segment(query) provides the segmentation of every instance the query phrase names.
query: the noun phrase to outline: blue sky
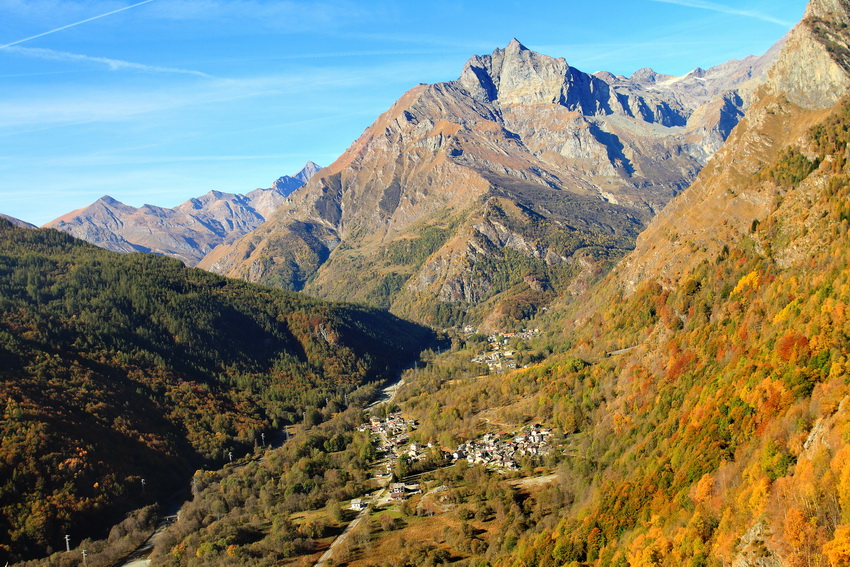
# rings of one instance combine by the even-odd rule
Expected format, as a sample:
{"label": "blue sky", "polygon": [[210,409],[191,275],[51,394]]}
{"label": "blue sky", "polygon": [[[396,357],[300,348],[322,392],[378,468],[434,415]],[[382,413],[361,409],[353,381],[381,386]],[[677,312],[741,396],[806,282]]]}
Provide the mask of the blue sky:
{"label": "blue sky", "polygon": [[295,173],[308,159],[327,166],[382,112],[412,85],[456,79],[469,56],[488,53],[515,37],[533,50],[567,59],[569,64],[587,72],[605,70],[627,75],[644,66],[673,75],[766,51],[803,16],[806,0],[687,0],[433,1],[425,3],[384,0],[363,1],[169,0],[0,0],[0,177],[0,211],[39,225],[108,194],[129,205],[153,204],[170,207],[213,189],[241,193],[270,185],[279,175]]}

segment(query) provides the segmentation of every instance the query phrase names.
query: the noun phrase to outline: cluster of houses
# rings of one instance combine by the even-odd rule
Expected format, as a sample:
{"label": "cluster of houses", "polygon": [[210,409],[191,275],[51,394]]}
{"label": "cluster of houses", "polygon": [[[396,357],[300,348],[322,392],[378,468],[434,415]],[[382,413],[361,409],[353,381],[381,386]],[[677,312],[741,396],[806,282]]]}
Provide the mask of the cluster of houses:
{"label": "cluster of houses", "polygon": [[375,416],[371,417],[369,423],[360,426],[359,431],[367,431],[378,437],[378,450],[386,455],[386,463],[376,471],[376,478],[382,479],[390,477],[398,459],[403,453],[411,463],[423,458],[426,447],[416,443],[410,443],[410,434],[416,427],[415,420],[403,418],[400,413],[393,413],[382,419]]}
{"label": "cluster of houses", "polygon": [[[472,359],[473,362],[487,365],[491,373],[501,373],[511,369],[515,369],[519,366],[516,361],[516,352],[504,348],[510,343],[511,339],[518,338],[525,340],[530,339],[540,334],[539,329],[535,328],[533,329],[526,329],[518,333],[496,333],[488,335],[488,340],[490,348],[488,352],[477,356]],[[474,334],[476,329],[472,326],[468,325],[462,329],[467,334]]]}
{"label": "cluster of houses", "polygon": [[376,416],[371,417],[369,423],[364,424],[359,427],[359,431],[367,431],[378,436],[384,440],[392,440],[394,441],[400,437],[406,437],[409,441],[409,432],[415,429],[416,425],[415,420],[402,418],[400,411],[389,415],[385,418],[381,418]]}
{"label": "cluster of houses", "polygon": [[[469,441],[462,444],[453,452],[443,448],[444,453],[454,462],[462,459],[471,464],[481,464],[502,470],[519,470],[518,460],[525,456],[537,456],[547,454],[550,446],[551,430],[534,423],[516,434],[498,433],[489,433],[476,440]],[[401,455],[406,455],[409,461],[414,462],[425,457],[425,452],[431,445],[426,446],[410,441],[410,433],[417,427],[415,420],[405,419],[398,413],[393,413],[384,418],[374,416],[370,418],[370,422],[360,426],[359,430],[369,432],[377,437],[378,449],[386,454],[386,461],[376,470],[376,478],[383,479],[391,477],[393,469]],[[423,493],[418,483],[395,482],[389,485],[390,499],[397,501],[404,500],[413,495]],[[365,509],[369,503],[366,499],[353,499],[350,505],[351,509],[357,511]]]}
{"label": "cluster of houses", "polygon": [[454,461],[464,459],[471,464],[481,464],[507,470],[519,470],[517,460],[525,456],[536,456],[548,454],[551,431],[536,424],[526,428],[517,435],[488,433],[479,439],[462,443],[452,455]]}
{"label": "cluster of houses", "polygon": [[509,369],[516,369],[517,365],[514,352],[509,350],[503,351],[495,350],[477,356],[472,359],[473,362],[487,365],[491,373],[501,373]]}

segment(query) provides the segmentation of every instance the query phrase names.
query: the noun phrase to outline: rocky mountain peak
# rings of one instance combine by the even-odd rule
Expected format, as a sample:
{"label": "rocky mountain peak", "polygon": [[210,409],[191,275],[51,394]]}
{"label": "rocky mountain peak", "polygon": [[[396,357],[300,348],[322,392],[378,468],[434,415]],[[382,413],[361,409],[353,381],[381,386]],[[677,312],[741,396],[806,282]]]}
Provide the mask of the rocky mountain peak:
{"label": "rocky mountain peak", "polygon": [[291,176],[285,175],[277,179],[270,188],[285,197],[287,197],[308,182],[311,177],[321,170],[322,167],[309,160],[302,169],[297,173]]}
{"label": "rocky mountain peak", "polygon": [[316,173],[323,168],[312,161],[308,161],[302,169],[296,174],[292,177],[299,180],[303,183],[305,183]]}
{"label": "rocky mountain peak", "polygon": [[659,76],[653,69],[649,68],[641,68],[633,73],[630,79],[635,82],[648,83],[656,83],[659,77]]}
{"label": "rocky mountain peak", "polygon": [[846,0],[811,0],[808,5],[805,18],[790,33],[776,64],[771,71],[769,85],[774,93],[783,95],[795,104],[808,109],[831,107],[848,92],[848,79],[850,75],[850,35],[846,32],[850,21],[850,2]]}
{"label": "rocky mountain peak", "polygon": [[842,18],[846,20],[848,12],[850,14],[850,2],[847,0],[809,0],[805,14],[805,18],[819,18],[823,19]]}
{"label": "rocky mountain peak", "polygon": [[108,195],[104,195],[95,202],[102,203],[111,206],[120,205],[124,204]]}
{"label": "rocky mountain peak", "polygon": [[511,38],[513,39],[509,42],[504,51],[509,54],[516,54],[523,51],[529,51],[529,49],[518,40],[515,38]]}
{"label": "rocky mountain peak", "polygon": [[503,107],[524,104],[549,104],[557,101],[564,83],[564,79],[569,68],[565,60],[557,59],[531,51],[514,38],[504,49],[496,49],[491,55],[473,56],[467,63],[458,82],[464,88],[476,99],[485,102],[498,101]]}

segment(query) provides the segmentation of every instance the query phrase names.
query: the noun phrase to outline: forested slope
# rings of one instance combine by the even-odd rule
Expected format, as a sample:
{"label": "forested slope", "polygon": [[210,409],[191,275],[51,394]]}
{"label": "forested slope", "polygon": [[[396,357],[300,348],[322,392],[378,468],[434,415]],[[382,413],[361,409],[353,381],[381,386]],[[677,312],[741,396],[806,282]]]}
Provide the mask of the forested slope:
{"label": "forested slope", "polygon": [[321,302],[299,295],[228,280],[184,266],[176,260],[139,254],[122,255],[102,250],[52,230],[23,230],[0,220],[0,398],[4,407],[0,429],[0,561],[61,548],[69,529],[76,540],[100,532],[128,510],[161,498],[188,481],[188,474],[205,459],[223,461],[229,451],[238,457],[257,442],[261,433],[275,434],[284,424],[302,420],[303,410],[342,402],[345,394],[363,383],[388,378],[432,339],[431,332],[379,311]]}

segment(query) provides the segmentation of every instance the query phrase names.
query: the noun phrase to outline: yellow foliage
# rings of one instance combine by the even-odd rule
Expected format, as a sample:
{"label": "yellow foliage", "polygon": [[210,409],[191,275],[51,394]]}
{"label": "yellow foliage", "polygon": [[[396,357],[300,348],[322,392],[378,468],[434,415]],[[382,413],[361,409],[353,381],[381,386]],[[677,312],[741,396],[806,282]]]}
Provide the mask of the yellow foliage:
{"label": "yellow foliage", "polygon": [[652,526],[646,534],[641,534],[629,545],[627,556],[630,567],[651,567],[663,565],[665,558],[672,549],[672,543],[657,526]]}
{"label": "yellow foliage", "polygon": [[843,465],[838,476],[838,483],[836,488],[840,505],[842,520],[845,522],[850,522],[850,461],[846,460],[848,450],[846,445],[837,455],[833,462],[835,463],[840,457],[846,457],[840,461]]}
{"label": "yellow foliage", "polygon": [[836,528],[833,540],[823,546],[823,550],[827,557],[831,567],[850,567],[850,525],[840,525]]}
{"label": "yellow foliage", "polygon": [[693,498],[695,504],[700,504],[710,499],[712,495],[714,487],[714,480],[712,476],[706,473],[697,483]]}
{"label": "yellow foliage", "polygon": [[761,475],[752,485],[748,493],[743,493],[749,497],[743,503],[748,510],[752,511],[752,517],[758,517],[763,513],[766,507],[769,495],[770,487],[770,481],[767,475]]}
{"label": "yellow foliage", "polygon": [[[800,304],[799,299],[795,299],[787,304],[786,306],[775,315],[773,319],[773,323],[776,324],[783,322],[787,320],[792,310]],[[740,281],[738,285],[742,285]]]}
{"label": "yellow foliage", "polygon": [[741,294],[746,288],[757,289],[760,281],[759,275],[757,271],[753,271],[741,278],[733,290],[731,295]]}

